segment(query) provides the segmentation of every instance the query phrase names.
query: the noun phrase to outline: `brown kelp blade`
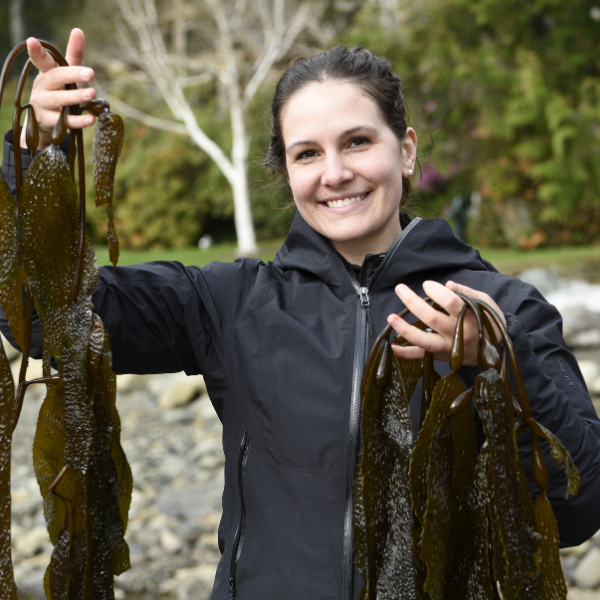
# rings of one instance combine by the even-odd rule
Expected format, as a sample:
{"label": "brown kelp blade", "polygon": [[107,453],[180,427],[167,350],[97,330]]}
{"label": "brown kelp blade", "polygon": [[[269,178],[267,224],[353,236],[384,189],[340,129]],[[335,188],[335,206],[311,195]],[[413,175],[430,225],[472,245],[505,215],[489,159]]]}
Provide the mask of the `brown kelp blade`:
{"label": "brown kelp blade", "polygon": [[412,391],[418,378],[412,371],[413,364],[392,358],[390,362],[391,372],[385,389],[378,388],[376,379],[379,363],[384,353],[382,348],[365,380],[362,414],[363,447],[356,477],[354,501],[354,522],[356,563],[365,581],[360,599],[391,598],[396,597],[417,598],[411,547],[412,514],[408,493],[407,480],[412,434],[407,391]]}
{"label": "brown kelp blade", "polygon": [[543,491],[534,502],[534,512],[536,529],[542,537],[540,545],[542,577],[541,598],[545,600],[567,600],[567,589],[559,554],[559,533],[552,507]]}
{"label": "brown kelp blade", "polygon": [[70,556],[71,552],[71,543],[73,532],[73,519],[74,517],[72,503],[68,500],[62,500],[65,504],[66,512],[65,522],[56,542],[52,554],[50,563],[45,573],[44,584],[47,598],[54,600],[67,600],[69,597],[69,587],[71,576]]}
{"label": "brown kelp blade", "polygon": [[[98,115],[98,122],[94,138],[92,161],[94,165],[94,179],[96,195],[96,206],[113,205],[114,191],[114,180],[117,162],[120,156],[124,138],[124,126],[122,118],[118,115],[111,112],[107,108],[103,108]],[[103,102],[101,99],[95,102]]]}
{"label": "brown kelp blade", "polygon": [[[35,158],[23,183],[19,211],[22,259],[29,289],[33,294],[40,319],[45,347],[57,358],[61,356],[66,310],[70,302],[70,294],[75,276],[79,246],[79,217],[78,196],[64,153],[52,144]],[[91,294],[97,283],[97,271],[91,243],[86,233],[83,277],[79,289],[79,298],[85,298]]]}
{"label": "brown kelp blade", "polygon": [[15,392],[14,383],[9,363],[7,359],[1,341],[0,343],[0,582],[1,598],[8,600],[17,600],[17,591],[14,578],[11,554],[11,506],[10,475],[11,451],[12,433],[15,409]]}
{"label": "brown kelp blade", "polygon": [[[106,334],[95,380],[95,391],[93,399],[93,408],[96,424],[96,442],[90,464],[90,518],[93,546],[93,594],[95,600],[112,600],[113,577],[129,569],[129,550],[124,538],[127,521],[127,516],[132,489],[132,479],[130,470],[120,445],[120,426],[116,409],[116,380],[111,364],[110,342]],[[95,329],[101,322],[97,319]]]}
{"label": "brown kelp blade", "polygon": [[488,446],[488,471],[489,507],[492,529],[494,575],[506,600],[539,600],[541,580],[540,567],[538,557],[540,536],[535,530],[532,501],[528,491],[525,474],[519,459],[515,433],[514,417],[510,395],[504,386],[501,376],[496,370],[490,369],[477,376],[474,401],[483,424]]}
{"label": "brown kelp blade", "polygon": [[445,575],[443,596],[444,600],[491,600],[496,598],[492,586],[488,557],[487,490],[486,473],[487,469],[486,452],[482,451],[478,458],[477,453],[477,446],[473,411],[468,408],[451,418],[450,426],[453,448],[452,481],[452,490],[457,506],[457,519],[456,534],[452,550],[452,561]]}
{"label": "brown kelp blade", "polygon": [[[424,432],[423,443],[418,452],[416,447],[411,469],[415,467],[414,475],[422,481],[426,479],[426,490],[421,489],[416,495],[426,492],[425,511],[417,514],[423,514],[420,559],[426,564],[427,572],[424,588],[433,600],[441,600],[445,577],[452,560],[453,549],[458,523],[458,511],[459,507],[453,486],[454,447],[451,432],[449,410],[450,406],[457,396],[464,391],[464,386],[457,374],[451,373],[438,382],[433,392],[431,404],[422,430],[417,441],[417,447]],[[415,464],[418,455],[422,459],[424,445],[429,437],[429,454],[425,473],[417,473],[416,468],[425,469],[425,462],[420,460]],[[423,508],[421,499],[420,511]]]}
{"label": "brown kelp blade", "polygon": [[[464,391],[464,386],[458,375],[450,374],[441,379],[436,385],[433,392],[431,406],[426,416],[413,451],[410,473],[410,484],[411,496],[415,512],[421,523],[424,522],[427,502],[427,474],[429,466],[429,459],[432,440],[440,421],[447,419],[449,414],[449,406],[454,398]],[[440,402],[440,399],[447,399],[447,402]]]}
{"label": "brown kelp blade", "polygon": [[97,207],[106,205],[108,218],[107,231],[107,238],[111,263],[116,266],[119,254],[118,240],[114,223],[113,203],[114,197],[114,180],[116,167],[122,147],[124,138],[124,125],[120,116],[111,112],[105,102],[101,100],[96,100],[97,105],[92,106],[88,105],[89,109],[98,115],[98,124],[94,139],[94,147],[92,159],[94,166],[94,177],[96,196],[96,203]]}
{"label": "brown kelp blade", "polygon": [[95,425],[93,412],[88,392],[89,386],[87,365],[88,349],[92,335],[93,315],[91,308],[82,303],[77,303],[69,306],[66,313],[62,352],[63,358],[62,366],[64,386],[64,418],[65,432],[64,436],[65,444],[64,465],[76,470],[82,474],[87,472],[95,437]]}
{"label": "brown kelp blade", "polygon": [[12,334],[20,348],[24,348],[23,325],[23,298],[21,284],[18,250],[17,231],[17,206],[7,185],[0,174],[0,303],[7,317]]}
{"label": "brown kelp blade", "polygon": [[107,209],[108,220],[107,225],[107,235],[109,254],[109,258],[113,266],[113,273],[118,261],[120,252],[119,247],[119,243],[116,230],[114,223],[114,215],[112,206],[108,206]]}
{"label": "brown kelp blade", "polygon": [[552,456],[557,465],[564,469],[568,480],[566,496],[577,494],[580,482],[580,478],[579,473],[568,450],[556,436],[547,429],[532,418],[525,419],[526,426],[533,432],[548,441]]}

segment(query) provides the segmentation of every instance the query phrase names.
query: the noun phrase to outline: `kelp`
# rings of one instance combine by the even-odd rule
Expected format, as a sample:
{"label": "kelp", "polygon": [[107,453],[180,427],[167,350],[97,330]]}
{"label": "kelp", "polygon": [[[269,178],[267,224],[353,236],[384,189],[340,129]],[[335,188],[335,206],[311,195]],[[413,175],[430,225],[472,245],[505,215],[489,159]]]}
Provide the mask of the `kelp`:
{"label": "kelp", "polygon": [[[10,558],[10,442],[28,386],[45,382],[48,392],[40,410],[33,446],[34,468],[43,499],[44,513],[54,548],[44,581],[46,597],[53,600],[114,599],[113,578],[129,568],[129,550],[124,539],[132,488],[132,475],[120,443],[120,424],[116,406],[116,378],[112,368],[110,340],[90,300],[97,283],[98,273],[93,247],[85,229],[85,191],[82,131],[71,132],[69,162],[59,147],[67,135],[67,113],[80,114],[81,106],[62,110],[52,135],[52,144],[36,155],[22,182],[21,154],[15,153],[17,203],[0,178],[0,302],[6,313],[13,336],[24,352],[16,398],[10,367],[0,346],[0,585],[4,598],[17,598]],[[114,265],[118,251],[113,221],[113,179],[123,137],[123,122],[103,100],[96,100],[87,108],[99,121],[94,150],[96,186],[100,204],[109,208],[109,246]],[[39,138],[33,107],[19,105],[26,77],[32,65],[28,60],[19,80],[13,123],[13,139],[18,139],[21,113],[27,111],[26,143],[32,154],[37,149]],[[34,306],[40,319],[43,339],[44,376],[38,380],[25,381]],[[24,42],[11,51],[0,76],[0,102],[8,71],[16,55],[25,48]],[[52,45],[40,42],[60,65],[65,66],[66,60]],[[74,177],[76,153],[78,158],[78,186]]]}
{"label": "kelp", "polygon": [[109,251],[109,256],[114,268],[118,262],[119,248],[113,213],[114,181],[116,166],[122,148],[124,137],[124,125],[121,116],[111,112],[108,103],[100,99],[88,102],[88,110],[98,118],[98,124],[95,134],[92,161],[94,165],[94,178],[96,197],[96,207],[107,205],[107,235]]}
{"label": "kelp", "polygon": [[[377,339],[366,362],[362,384],[362,451],[356,475],[354,522],[356,564],[365,581],[360,600],[387,598],[414,598],[436,600],[548,600],[566,599],[566,587],[558,553],[558,528],[547,496],[548,476],[538,437],[547,441],[556,464],[564,468],[568,477],[567,495],[577,493],[579,474],[568,452],[559,439],[533,419],[512,342],[502,321],[486,303],[459,294],[465,305],[458,318],[450,358],[450,373],[441,379],[434,371],[433,356],[426,352],[422,362],[401,360],[392,356],[390,343],[391,327],[386,327]],[[468,311],[474,314],[479,332],[478,359],[479,372],[474,386],[466,390],[458,374],[464,355],[463,324]],[[528,428],[532,436],[533,475],[540,492],[534,504],[518,454],[517,431]],[[423,379],[421,427],[413,446],[408,406],[419,376]],[[476,417],[481,421],[486,439],[479,449],[475,431]],[[395,335],[391,343],[408,344],[403,338]],[[390,422],[394,424],[393,439],[386,432]],[[418,321],[414,325],[424,330],[424,324]],[[511,373],[517,392],[511,387]]]}

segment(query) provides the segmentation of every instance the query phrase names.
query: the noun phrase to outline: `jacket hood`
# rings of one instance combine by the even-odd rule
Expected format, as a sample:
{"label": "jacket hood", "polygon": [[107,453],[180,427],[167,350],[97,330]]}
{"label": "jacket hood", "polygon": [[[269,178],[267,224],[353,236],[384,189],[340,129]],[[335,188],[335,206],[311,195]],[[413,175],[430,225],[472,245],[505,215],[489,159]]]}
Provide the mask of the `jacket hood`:
{"label": "jacket hood", "polygon": [[[450,273],[459,269],[497,271],[488,262],[481,258],[479,252],[455,237],[449,224],[444,219],[414,219],[408,227],[404,227],[399,239],[392,246],[392,252],[396,253],[395,260],[389,262],[384,279],[392,278],[394,282],[404,281],[425,272],[429,274],[438,271]],[[334,249],[329,240],[309,226],[298,211],[297,212],[287,237],[272,263],[283,270],[291,269],[308,272],[332,286],[351,286],[346,263],[340,254]]]}

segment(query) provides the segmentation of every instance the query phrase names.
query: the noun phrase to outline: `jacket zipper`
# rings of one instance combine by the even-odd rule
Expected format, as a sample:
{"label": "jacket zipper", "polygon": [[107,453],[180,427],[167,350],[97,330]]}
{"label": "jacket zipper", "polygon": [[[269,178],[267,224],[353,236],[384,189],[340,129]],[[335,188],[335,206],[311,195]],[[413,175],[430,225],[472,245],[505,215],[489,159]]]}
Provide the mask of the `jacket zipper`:
{"label": "jacket zipper", "polygon": [[243,480],[245,468],[248,457],[251,439],[246,429],[240,449],[238,465],[238,482],[241,505],[239,524],[235,535],[231,559],[229,585],[229,592],[232,599],[235,597],[236,587],[236,574],[243,543],[246,525],[246,510],[243,489]]}
{"label": "jacket zipper", "polygon": [[[359,281],[352,268],[348,267],[349,276],[357,295],[357,308],[356,331],[352,383],[352,392],[350,408],[346,479],[341,581],[342,600],[354,600],[354,564],[353,541],[353,494],[355,473],[357,465],[360,440],[361,397],[360,393],[362,376],[368,349],[370,322],[370,298],[369,293],[393,256],[406,235],[421,219],[415,218],[408,225],[394,242],[373,274],[370,281]],[[361,280],[364,272],[361,268]]]}

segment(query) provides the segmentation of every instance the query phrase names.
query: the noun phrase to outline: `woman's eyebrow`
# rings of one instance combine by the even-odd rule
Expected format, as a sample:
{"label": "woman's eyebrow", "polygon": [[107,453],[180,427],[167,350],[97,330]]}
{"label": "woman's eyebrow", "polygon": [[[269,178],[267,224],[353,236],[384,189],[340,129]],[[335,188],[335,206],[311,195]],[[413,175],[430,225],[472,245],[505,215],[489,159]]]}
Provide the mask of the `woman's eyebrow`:
{"label": "woman's eyebrow", "polygon": [[[366,125],[358,125],[342,132],[339,137],[342,138],[346,137],[357,131],[362,130],[369,130],[379,134],[379,129],[371,125]],[[289,145],[286,149],[286,153],[289,154],[292,149],[297,146],[306,145],[310,145],[318,143],[313,140],[301,140],[293,143]]]}

